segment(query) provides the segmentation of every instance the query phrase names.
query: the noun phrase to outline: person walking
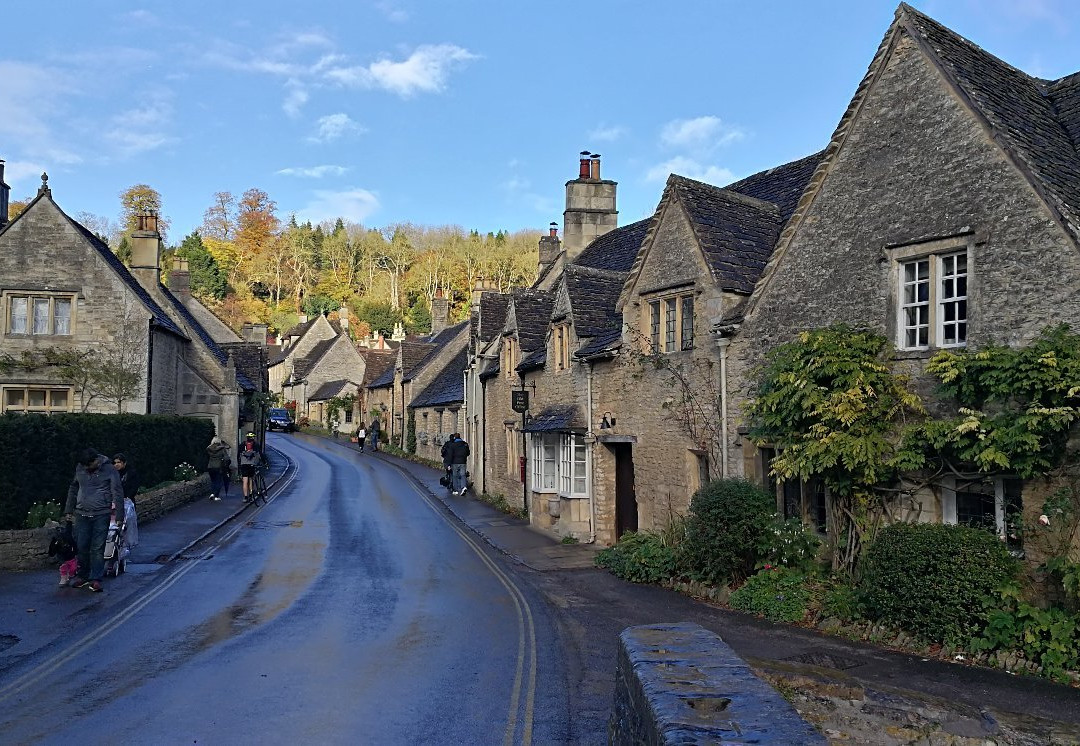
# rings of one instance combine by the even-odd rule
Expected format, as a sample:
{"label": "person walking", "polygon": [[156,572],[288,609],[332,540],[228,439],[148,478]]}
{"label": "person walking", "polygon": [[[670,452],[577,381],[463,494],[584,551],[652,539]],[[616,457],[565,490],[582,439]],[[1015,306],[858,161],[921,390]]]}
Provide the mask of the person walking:
{"label": "person walking", "polygon": [[222,496],[227,494],[228,490],[227,480],[229,476],[229,465],[231,461],[229,454],[230,449],[227,443],[219,436],[215,435],[206,449],[208,457],[207,469],[211,479],[211,492],[210,499],[214,501],[220,501]]}
{"label": "person walking", "polygon": [[364,452],[366,436],[366,430],[363,424],[361,423],[356,432],[356,436],[358,445],[358,450],[362,453]]}
{"label": "person walking", "polygon": [[447,440],[443,444],[440,451],[444,470],[444,477],[440,482],[453,492],[452,464],[451,459],[451,448],[457,436],[457,433],[451,433]]}
{"label": "person walking", "polygon": [[69,487],[64,517],[74,521],[78,558],[78,571],[69,583],[71,587],[87,587],[94,592],[101,592],[104,573],[104,551],[111,515],[114,510],[123,510],[124,493],[120,475],[108,458],[91,449],[86,449],[80,453],[72,482]]}
{"label": "person walking", "polygon": [[256,443],[254,433],[248,432],[237,459],[242,483],[242,488],[245,502],[251,499],[252,484],[256,469],[262,465],[263,459],[258,443]]}
{"label": "person walking", "polygon": [[369,427],[371,442],[371,452],[378,452],[378,442],[381,426],[378,417],[375,417],[372,421]]}
{"label": "person walking", "polygon": [[470,454],[470,448],[467,442],[462,439],[460,433],[455,433],[450,444],[449,452],[452,480],[452,491],[458,495],[463,495],[467,488],[467,461]]}
{"label": "person walking", "polygon": [[128,460],[127,456],[123,453],[118,453],[113,457],[112,462],[115,468],[120,475],[124,498],[129,499],[133,501],[140,487],[140,481],[137,473]]}

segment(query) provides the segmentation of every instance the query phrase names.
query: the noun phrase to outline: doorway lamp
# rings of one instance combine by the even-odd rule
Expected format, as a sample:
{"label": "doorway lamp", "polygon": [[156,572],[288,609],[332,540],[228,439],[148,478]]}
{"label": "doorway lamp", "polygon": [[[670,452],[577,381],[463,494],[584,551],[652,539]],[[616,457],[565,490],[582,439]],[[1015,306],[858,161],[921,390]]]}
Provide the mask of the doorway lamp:
{"label": "doorway lamp", "polygon": [[616,419],[612,415],[610,411],[604,411],[601,422],[600,421],[599,429],[604,430],[613,428],[616,423]]}

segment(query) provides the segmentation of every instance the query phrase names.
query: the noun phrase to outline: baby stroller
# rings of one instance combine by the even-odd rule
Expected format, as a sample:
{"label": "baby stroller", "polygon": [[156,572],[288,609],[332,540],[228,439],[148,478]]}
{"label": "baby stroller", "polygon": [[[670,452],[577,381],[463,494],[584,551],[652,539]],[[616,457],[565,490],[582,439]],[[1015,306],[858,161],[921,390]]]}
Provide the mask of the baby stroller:
{"label": "baby stroller", "polygon": [[129,498],[125,498],[123,514],[114,516],[110,523],[106,539],[104,555],[106,576],[117,577],[126,570],[127,559],[130,554],[131,548],[137,545],[138,537],[137,518],[133,501]]}

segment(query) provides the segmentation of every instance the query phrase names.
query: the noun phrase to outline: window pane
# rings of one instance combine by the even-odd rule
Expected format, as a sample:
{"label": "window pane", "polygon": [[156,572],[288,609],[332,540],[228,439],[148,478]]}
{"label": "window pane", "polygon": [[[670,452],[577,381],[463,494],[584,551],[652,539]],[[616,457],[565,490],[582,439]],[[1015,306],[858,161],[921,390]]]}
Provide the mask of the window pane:
{"label": "window pane", "polygon": [[901,313],[902,324],[900,337],[905,348],[927,347],[929,316],[929,259],[919,259],[902,264]]}
{"label": "window pane", "polygon": [[681,350],[687,350],[693,349],[694,343],[694,301],[693,296],[687,296],[682,299],[681,340]]}
{"label": "window pane", "polygon": [[44,408],[46,401],[46,391],[34,389],[30,389],[28,392],[28,407]]}
{"label": "window pane", "polygon": [[650,309],[650,329],[651,349],[653,353],[659,352],[660,336],[660,305],[659,301],[653,301],[649,303]]}
{"label": "window pane", "polygon": [[677,303],[675,298],[665,300],[665,352],[673,352],[676,348],[676,313]]}
{"label": "window pane", "polygon": [[35,298],[32,303],[33,313],[33,334],[49,334],[49,300],[46,298]]}
{"label": "window pane", "polygon": [[68,404],[68,391],[50,391],[50,408],[55,408],[66,409]]}
{"label": "window pane", "polygon": [[993,493],[969,491],[957,491],[956,499],[957,523],[995,531],[995,502]]}
{"label": "window pane", "polygon": [[966,317],[967,313],[966,294],[966,254],[956,254],[941,258],[942,275],[941,282],[941,296],[939,300],[941,314],[940,331],[942,345],[951,346],[963,345],[966,341]]}
{"label": "window pane", "polygon": [[6,393],[7,394],[6,399],[7,406],[12,407],[17,407],[21,408],[24,404],[24,391],[20,389],[8,389]]}
{"label": "window pane", "polygon": [[16,297],[11,299],[11,324],[10,329],[11,333],[19,334],[23,334],[27,333],[27,298],[23,297]]}
{"label": "window pane", "polygon": [[56,299],[54,305],[53,334],[64,335],[70,334],[71,301],[68,299]]}

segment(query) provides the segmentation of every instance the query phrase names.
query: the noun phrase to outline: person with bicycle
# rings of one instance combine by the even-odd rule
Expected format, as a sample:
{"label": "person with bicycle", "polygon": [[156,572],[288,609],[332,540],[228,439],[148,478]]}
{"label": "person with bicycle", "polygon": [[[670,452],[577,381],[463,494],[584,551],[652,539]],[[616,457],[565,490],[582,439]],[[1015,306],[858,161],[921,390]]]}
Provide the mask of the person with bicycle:
{"label": "person with bicycle", "polygon": [[253,487],[256,470],[262,466],[264,461],[261,451],[253,433],[249,432],[240,450],[237,461],[242,481],[243,496],[246,502],[252,500],[255,496]]}

